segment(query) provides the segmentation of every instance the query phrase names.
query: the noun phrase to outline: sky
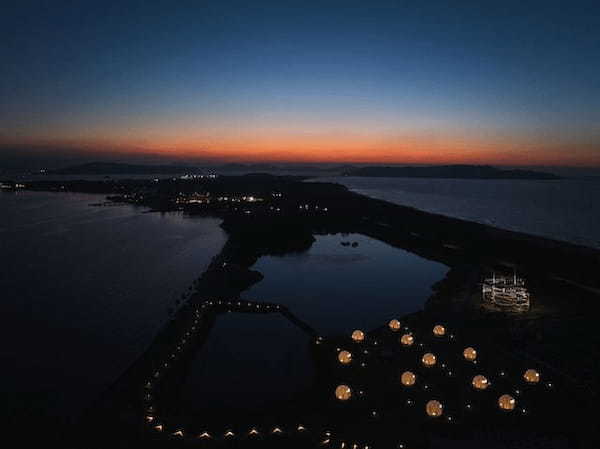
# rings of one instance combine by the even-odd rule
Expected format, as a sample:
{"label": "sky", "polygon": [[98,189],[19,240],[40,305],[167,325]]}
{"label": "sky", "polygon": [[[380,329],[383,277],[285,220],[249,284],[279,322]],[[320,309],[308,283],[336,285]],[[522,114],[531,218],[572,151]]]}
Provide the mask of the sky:
{"label": "sky", "polygon": [[261,162],[426,164],[445,163],[470,163],[498,165],[600,167],[600,1],[434,1],[242,1],[35,1],[23,0],[3,7],[0,23],[0,165],[70,157],[83,159]]}

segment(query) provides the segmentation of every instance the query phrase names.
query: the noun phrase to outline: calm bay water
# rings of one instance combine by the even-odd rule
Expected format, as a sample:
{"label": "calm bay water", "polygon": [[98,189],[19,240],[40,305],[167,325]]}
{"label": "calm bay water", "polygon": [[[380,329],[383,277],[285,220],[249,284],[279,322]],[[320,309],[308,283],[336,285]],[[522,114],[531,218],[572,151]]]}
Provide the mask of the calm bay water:
{"label": "calm bay water", "polygon": [[588,178],[553,180],[476,180],[454,179],[340,177],[339,177],[317,179],[319,180],[338,183],[367,196],[426,211],[495,226],[501,228],[538,235],[592,247],[600,248],[600,228],[597,223],[600,218],[600,179]]}
{"label": "calm bay water", "polygon": [[[316,235],[316,241],[306,253],[261,257],[252,268],[264,274],[265,278],[245,292],[244,296],[250,299],[258,299],[286,304],[292,313],[323,335],[342,333],[348,333],[357,328],[370,329],[384,324],[392,318],[421,309],[425,301],[431,294],[431,285],[445,276],[447,269],[445,265],[427,260],[406,251],[392,247],[380,241],[358,234]],[[340,242],[358,242],[358,247],[344,246]]]}
{"label": "calm bay water", "polygon": [[314,369],[309,351],[309,336],[281,314],[252,314],[232,313],[219,316],[206,342],[196,355],[183,389],[180,402],[185,409],[201,414],[216,408],[244,410],[250,412],[268,408],[274,403],[291,399],[294,395],[310,386],[314,375]]}
{"label": "calm bay water", "polygon": [[102,201],[104,197],[96,195],[19,192],[0,194],[0,284],[3,324],[0,328],[0,336],[4,343],[0,349],[0,363],[3,371],[0,389],[3,406],[16,403],[28,414],[27,408],[36,409],[35,413],[63,414],[78,411],[114,380],[144,351],[161,325],[168,319],[168,308],[206,268],[212,257],[219,252],[227,238],[216,219],[185,217],[179,214],[143,213],[143,209],[126,206],[90,207],[90,203]]}

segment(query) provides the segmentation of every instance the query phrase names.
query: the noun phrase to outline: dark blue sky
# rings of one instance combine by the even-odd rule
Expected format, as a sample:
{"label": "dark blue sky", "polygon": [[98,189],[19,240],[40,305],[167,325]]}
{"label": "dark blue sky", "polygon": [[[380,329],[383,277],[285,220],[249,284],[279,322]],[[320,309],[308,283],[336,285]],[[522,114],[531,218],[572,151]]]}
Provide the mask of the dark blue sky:
{"label": "dark blue sky", "polygon": [[501,2],[341,2],[103,2],[24,2],[5,7],[1,19],[0,138],[7,153],[9,146],[26,155],[28,148],[60,148],[85,155],[102,153],[123,155],[150,154],[189,159],[423,162],[485,162],[509,164],[600,165],[600,2],[517,1]]}

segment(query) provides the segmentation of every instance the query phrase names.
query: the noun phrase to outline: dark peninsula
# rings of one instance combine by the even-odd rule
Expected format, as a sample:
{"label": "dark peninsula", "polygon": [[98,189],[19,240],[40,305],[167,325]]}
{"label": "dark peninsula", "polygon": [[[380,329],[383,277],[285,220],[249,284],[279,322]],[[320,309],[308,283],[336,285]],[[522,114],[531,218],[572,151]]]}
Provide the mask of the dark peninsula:
{"label": "dark peninsula", "polygon": [[471,179],[520,179],[543,180],[550,180],[561,179],[557,175],[550,173],[518,169],[501,169],[485,165],[446,165],[444,166],[406,166],[402,167],[398,166],[379,166],[363,167],[350,170],[344,172],[344,176],[377,177],[438,178]]}

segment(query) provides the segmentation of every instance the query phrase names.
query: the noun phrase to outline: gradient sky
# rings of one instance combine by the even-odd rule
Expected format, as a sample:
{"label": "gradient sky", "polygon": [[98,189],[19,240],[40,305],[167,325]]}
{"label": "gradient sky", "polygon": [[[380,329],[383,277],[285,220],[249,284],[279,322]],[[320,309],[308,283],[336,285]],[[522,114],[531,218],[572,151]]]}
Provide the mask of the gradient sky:
{"label": "gradient sky", "polygon": [[340,2],[228,1],[110,2],[53,0],[44,2],[19,1],[4,7],[0,16],[0,155],[31,157],[71,154],[94,160],[101,155],[122,159],[144,156],[176,160],[428,163],[485,163],[512,165],[600,166],[600,1],[456,1]]}

